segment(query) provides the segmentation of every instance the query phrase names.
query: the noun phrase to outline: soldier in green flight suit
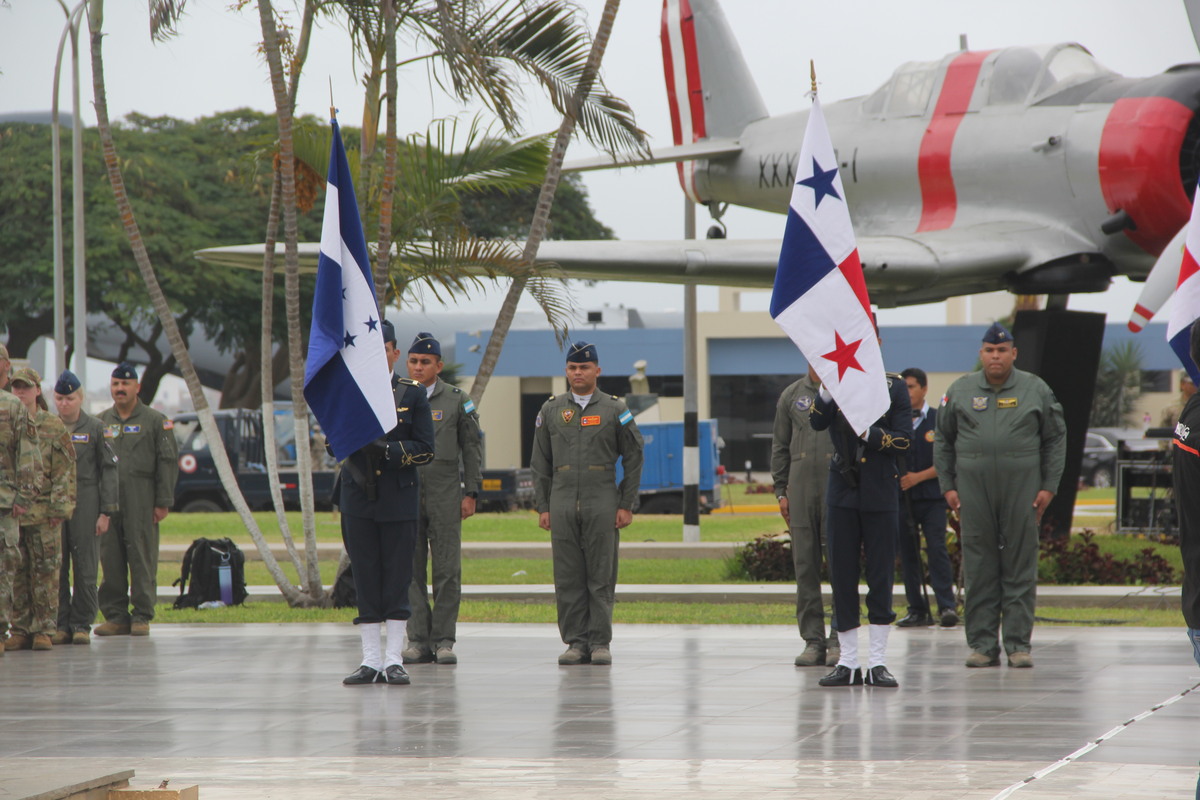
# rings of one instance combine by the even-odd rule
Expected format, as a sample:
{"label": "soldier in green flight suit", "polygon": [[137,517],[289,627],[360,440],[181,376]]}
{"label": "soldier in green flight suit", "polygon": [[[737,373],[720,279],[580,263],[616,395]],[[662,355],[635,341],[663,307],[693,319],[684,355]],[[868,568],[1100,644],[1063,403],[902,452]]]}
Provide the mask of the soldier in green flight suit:
{"label": "soldier in green flight suit", "polygon": [[159,547],[159,524],[167,515],[174,500],[175,483],[178,475],[178,450],[171,420],[138,399],[140,387],[137,372],[130,363],[121,363],[113,372],[109,386],[115,405],[98,415],[118,460],[120,511],[112,517],[109,532],[101,538],[101,563],[103,578],[98,592],[100,609],[107,621],[95,629],[95,635],[149,635],[157,593],[157,570]]}
{"label": "soldier in green flight suit", "polygon": [[[612,619],[618,558],[618,531],[632,523],[633,508],[638,496],[643,459],[643,440],[630,412],[619,398],[597,392],[596,384],[601,372],[595,345],[577,341],[569,347],[566,370],[570,391],[547,399],[536,419],[531,466],[535,481],[535,500],[541,528],[550,532],[559,630],[567,649],[558,659],[559,665],[611,664]],[[616,482],[615,467],[619,458],[624,472],[619,487]]]}
{"label": "soldier in green flight suit", "polygon": [[52,649],[58,609],[58,581],[60,562],[61,524],[72,515],[76,500],[75,452],[68,433],[61,420],[49,412],[41,387],[41,377],[34,369],[27,367],[16,371],[12,380],[13,393],[25,406],[36,426],[43,467],[42,488],[20,520],[20,563],[13,578],[13,614],[10,635],[5,643],[5,650],[29,649],[43,651]]}
{"label": "soldier in green flight suit", "polygon": [[[410,346],[406,363],[409,377],[423,386],[430,404],[435,434],[434,460],[422,470],[420,485],[420,510],[410,595],[412,614],[407,623],[408,645],[402,653],[404,663],[456,664],[458,655],[453,651],[461,596],[461,522],[474,514],[481,485],[481,446],[478,416],[470,396],[439,378],[444,365],[439,342],[429,332],[419,332]],[[433,605],[431,609],[426,580],[428,560],[432,558]]]}
{"label": "soldier in green flight suit", "polygon": [[789,527],[797,586],[796,615],[799,632],[806,645],[804,650],[794,661],[795,666],[836,665],[841,655],[833,621],[827,639],[820,579],[824,548],[826,517],[826,490],[833,449],[832,439],[827,433],[815,431],[809,423],[809,413],[820,389],[820,379],[810,366],[807,375],[784,389],[777,403],[772,439],[771,460],[772,477],[781,515]]}
{"label": "soldier in green flight suit", "polygon": [[99,420],[82,409],[84,394],[78,376],[65,369],[54,386],[54,401],[59,415],[71,436],[76,455],[77,498],[75,511],[62,527],[62,561],[60,573],[57,631],[52,639],[54,644],[90,644],[90,631],[98,610],[97,581],[100,539],[108,530],[111,516],[119,510],[118,469],[116,456],[104,434],[104,427]]}
{"label": "soldier in green flight suit", "polygon": [[1010,333],[997,323],[986,331],[980,351],[982,370],[956,379],[943,398],[936,426],[934,457],[940,487],[951,509],[960,512],[965,582],[965,634],[972,651],[965,662],[968,667],[998,666],[1001,641],[1011,667],[1032,668],[1031,637],[1035,611],[1040,519],[1058,488],[1064,467],[1066,442],[1063,409],[1046,383],[1036,375],[1014,368],[1017,352]]}
{"label": "soldier in green flight suit", "polygon": [[[41,492],[43,481],[43,467],[37,432],[33,420],[20,400],[7,391],[0,391],[0,637],[4,636],[6,630],[13,617],[13,578],[20,565],[19,540],[19,520],[29,509],[33,500]],[[0,646],[0,656],[4,653],[6,647]]]}

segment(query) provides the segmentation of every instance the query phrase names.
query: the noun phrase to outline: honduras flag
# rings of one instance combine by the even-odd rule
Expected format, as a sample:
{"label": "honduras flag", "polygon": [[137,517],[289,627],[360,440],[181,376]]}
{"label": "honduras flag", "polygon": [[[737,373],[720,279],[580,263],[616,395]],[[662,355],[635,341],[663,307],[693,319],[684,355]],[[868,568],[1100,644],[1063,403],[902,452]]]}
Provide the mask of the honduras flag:
{"label": "honduras flag", "polygon": [[890,399],[864,277],[835,154],[819,103],[815,98],[801,147],[769,312],[815,370],[856,432],[862,433],[889,409]]}
{"label": "honduras flag", "polygon": [[[1190,356],[1190,334],[1193,325],[1200,316],[1200,266],[1197,261],[1200,251],[1200,202],[1196,202],[1193,207],[1187,231],[1177,285],[1173,297],[1167,331],[1168,342],[1193,380],[1200,386],[1200,372]],[[1200,201],[1200,188],[1195,199]]]}
{"label": "honduras flag", "polygon": [[332,141],[316,284],[304,383],[304,395],[326,435],[327,441],[337,459],[343,459],[396,426],[397,417],[365,240],[337,119],[332,121]]}

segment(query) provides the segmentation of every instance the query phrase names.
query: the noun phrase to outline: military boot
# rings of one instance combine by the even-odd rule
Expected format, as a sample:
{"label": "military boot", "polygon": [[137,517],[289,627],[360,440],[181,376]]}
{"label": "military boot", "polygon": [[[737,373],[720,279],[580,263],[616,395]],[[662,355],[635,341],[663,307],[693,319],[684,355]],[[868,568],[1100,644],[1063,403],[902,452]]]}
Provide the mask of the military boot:
{"label": "military boot", "polygon": [[133,636],[150,636],[150,624],[147,622],[133,622],[130,627],[129,633]]}
{"label": "military boot", "polygon": [[51,636],[41,633],[34,634],[32,642],[31,649],[35,651],[47,651],[53,649],[53,645]]}
{"label": "military boot", "polygon": [[430,663],[435,661],[435,656],[428,646],[418,643],[414,643],[410,642],[406,648],[401,653],[403,663],[407,664]]}
{"label": "military boot", "polygon": [[98,636],[130,635],[131,625],[113,622],[105,622],[95,628],[94,632]]}
{"label": "military boot", "polygon": [[10,635],[4,642],[4,649],[7,651],[13,651],[17,650],[30,649],[32,645],[32,637],[26,634],[15,633]]}
{"label": "military boot", "polygon": [[795,658],[794,665],[798,667],[821,666],[825,665],[826,661],[826,648],[822,643],[808,642],[803,652]]}
{"label": "military boot", "polygon": [[580,645],[571,645],[565,652],[558,657],[558,664],[566,666],[590,663],[590,654]]}
{"label": "military boot", "polygon": [[55,632],[51,638],[52,644],[59,645],[70,643],[71,639],[71,632],[60,629]]}
{"label": "military boot", "polygon": [[90,645],[90,633],[87,631],[79,630],[72,633],[71,643],[75,645]]}

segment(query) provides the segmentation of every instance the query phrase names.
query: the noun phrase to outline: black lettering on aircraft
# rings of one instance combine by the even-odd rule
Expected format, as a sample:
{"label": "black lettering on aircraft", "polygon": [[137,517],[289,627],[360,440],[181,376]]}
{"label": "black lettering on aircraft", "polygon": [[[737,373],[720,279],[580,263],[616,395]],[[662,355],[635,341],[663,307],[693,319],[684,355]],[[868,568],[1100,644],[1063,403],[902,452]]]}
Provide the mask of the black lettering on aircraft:
{"label": "black lettering on aircraft", "polygon": [[765,157],[760,156],[758,160],[759,172],[759,183],[758,181],[759,188],[764,188],[768,186],[768,184],[765,173],[767,161]]}

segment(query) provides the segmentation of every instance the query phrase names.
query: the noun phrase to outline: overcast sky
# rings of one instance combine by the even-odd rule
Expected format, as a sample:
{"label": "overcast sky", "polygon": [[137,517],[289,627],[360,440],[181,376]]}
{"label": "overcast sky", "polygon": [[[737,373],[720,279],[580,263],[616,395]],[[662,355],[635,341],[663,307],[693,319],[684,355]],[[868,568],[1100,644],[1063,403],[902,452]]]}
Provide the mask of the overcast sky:
{"label": "overcast sky", "polygon": [[[1198,58],[1181,0],[1007,0],[1003,3],[968,0],[844,0],[725,0],[724,7],[770,112],[781,113],[807,107],[807,60],[815,60],[824,103],[871,92],[902,62],[934,60],[958,48],[959,34],[966,34],[971,49],[1070,41],[1085,44],[1104,65],[1127,76],[1147,76]],[[242,106],[274,110],[266,70],[255,49],[260,38],[256,10],[230,11],[227,0],[190,2],[177,39],[156,46],[150,42],[145,2],[111,0],[106,5],[105,58],[110,114],[115,118],[131,111],[189,119]],[[49,0],[0,0],[0,113],[48,109],[50,104],[53,63],[65,14]],[[671,134],[662,75],[659,0],[627,0],[622,4],[603,67],[610,90],[632,103],[640,123],[658,145],[670,145]],[[587,174],[586,181],[596,215],[623,239],[669,239],[681,236],[682,198],[672,166]],[[327,115],[331,85],[343,124],[356,126],[361,119],[360,65],[356,65],[344,30],[327,20],[313,42],[299,98],[298,112]],[[466,112],[431,88],[423,67],[409,67],[402,75],[401,131],[419,130],[434,116]],[[682,307],[681,288],[610,283],[576,293],[579,306],[595,307],[605,302],[663,309]],[[730,238],[780,236],[784,222],[780,215],[734,209],[726,215]],[[1074,296],[1070,307],[1109,312],[1111,320],[1125,320],[1139,287],[1124,282],[1103,296]],[[544,103],[529,104],[529,131],[551,131],[558,121]],[[929,321],[929,308],[884,311],[881,321],[898,323]],[[86,41],[82,42],[84,120],[93,125]],[[593,28],[604,0],[583,0]],[[701,288],[701,308],[715,308],[716,290]],[[568,153],[568,160],[592,154],[582,142]],[[69,84],[63,87],[62,108],[70,109]],[[708,226],[702,209],[699,230]]]}

